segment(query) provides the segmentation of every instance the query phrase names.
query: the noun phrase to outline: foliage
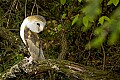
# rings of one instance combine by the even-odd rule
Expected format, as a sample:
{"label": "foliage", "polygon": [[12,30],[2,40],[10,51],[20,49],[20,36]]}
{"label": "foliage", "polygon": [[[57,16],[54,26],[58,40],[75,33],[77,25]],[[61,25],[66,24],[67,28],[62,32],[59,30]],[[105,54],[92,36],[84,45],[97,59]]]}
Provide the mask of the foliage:
{"label": "foliage", "polygon": [[[87,65],[101,69],[106,70],[110,72],[115,72],[112,75],[119,77],[120,56],[119,52],[119,48],[120,44],[119,45],[120,23],[120,4],[119,0],[37,0],[33,1],[29,0],[1,0],[0,3],[0,27],[4,27],[16,35],[19,35],[19,29],[21,24],[23,20],[26,16],[39,14],[45,17],[47,21],[47,24],[42,34],[39,36],[43,38],[44,45],[43,43],[43,45],[44,53],[47,59],[52,58],[58,58],[58,57],[63,51],[66,52],[65,59],[68,60],[82,64]],[[27,55],[25,54],[26,52],[24,47],[20,45],[19,48],[14,46],[2,37],[0,36],[1,40],[0,45],[0,73],[2,73],[16,63],[21,60],[24,56],[28,56],[28,53]],[[66,45],[62,45],[64,40],[65,42],[66,40]],[[66,47],[65,51],[62,49]]]}
{"label": "foliage", "polygon": [[73,25],[77,22],[79,15],[78,13],[73,20],[72,22],[72,26]]}
{"label": "foliage", "polygon": [[113,3],[116,7],[119,2],[119,0],[110,0],[107,5],[109,5]]}

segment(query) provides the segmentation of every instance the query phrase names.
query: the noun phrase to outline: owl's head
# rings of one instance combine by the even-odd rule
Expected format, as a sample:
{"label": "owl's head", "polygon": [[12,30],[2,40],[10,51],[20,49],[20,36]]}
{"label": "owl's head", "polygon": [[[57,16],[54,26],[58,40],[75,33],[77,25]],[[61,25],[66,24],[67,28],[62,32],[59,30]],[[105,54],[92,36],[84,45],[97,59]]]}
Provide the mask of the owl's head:
{"label": "owl's head", "polygon": [[24,19],[23,23],[21,25],[20,31],[20,35],[24,43],[26,44],[25,39],[24,40],[25,36],[23,35],[27,34],[23,31],[25,31],[26,27],[28,28],[33,32],[38,33],[42,31],[43,31],[44,25],[45,27],[46,22],[45,18],[39,15],[35,15],[31,16],[28,16],[28,17]]}
{"label": "owl's head", "polygon": [[43,31],[44,25],[45,27],[46,22],[45,18],[39,15],[33,15],[35,16],[30,16],[26,18],[23,22],[27,28],[28,27],[32,32],[40,33],[39,32]]}

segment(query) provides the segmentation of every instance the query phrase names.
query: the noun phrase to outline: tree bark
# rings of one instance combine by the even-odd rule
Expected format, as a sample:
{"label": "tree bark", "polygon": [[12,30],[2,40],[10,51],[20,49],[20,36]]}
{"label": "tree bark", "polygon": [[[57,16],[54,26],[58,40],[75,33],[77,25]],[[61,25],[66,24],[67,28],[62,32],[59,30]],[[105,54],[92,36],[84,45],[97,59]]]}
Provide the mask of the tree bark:
{"label": "tree bark", "polygon": [[3,74],[2,79],[6,80],[13,79],[20,80],[25,79],[29,80],[33,79],[38,80],[42,79],[47,80],[57,80],[57,79],[61,80],[65,79],[70,80],[107,80],[112,79],[108,74],[107,76],[107,72],[100,70],[98,70],[94,68],[86,66],[83,66],[83,65],[68,61],[64,60],[51,60],[51,59],[43,61],[33,62],[30,64],[25,65],[26,62],[27,64],[27,60],[25,59],[24,59],[17,64],[12,67],[10,68],[12,69],[7,70],[5,74]]}

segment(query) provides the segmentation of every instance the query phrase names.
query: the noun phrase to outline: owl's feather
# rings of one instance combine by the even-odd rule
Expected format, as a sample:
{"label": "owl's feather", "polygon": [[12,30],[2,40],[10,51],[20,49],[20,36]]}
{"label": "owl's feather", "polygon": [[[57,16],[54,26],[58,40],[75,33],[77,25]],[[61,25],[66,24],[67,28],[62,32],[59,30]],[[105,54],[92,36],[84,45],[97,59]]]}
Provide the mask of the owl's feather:
{"label": "owl's feather", "polygon": [[33,59],[34,60],[44,60],[45,58],[43,54],[42,45],[42,44],[39,38],[37,33],[31,31],[29,28],[25,27],[24,31],[25,35],[24,33],[24,37],[26,44],[26,45],[29,51],[31,56]]}

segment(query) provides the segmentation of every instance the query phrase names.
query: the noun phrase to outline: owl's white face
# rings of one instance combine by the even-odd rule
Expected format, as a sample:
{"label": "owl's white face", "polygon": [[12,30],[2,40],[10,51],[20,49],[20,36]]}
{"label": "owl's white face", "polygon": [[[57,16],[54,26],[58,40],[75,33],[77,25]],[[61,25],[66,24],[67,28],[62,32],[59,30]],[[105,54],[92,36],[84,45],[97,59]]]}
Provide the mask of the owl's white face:
{"label": "owl's white face", "polygon": [[20,35],[24,43],[25,43],[24,36],[25,33],[24,32],[25,27],[29,28],[32,32],[38,33],[42,31],[43,31],[43,29],[46,23],[46,21],[44,17],[37,15],[33,15],[35,16],[30,16],[24,19],[24,20],[21,26],[20,31]]}
{"label": "owl's white face", "polygon": [[32,31],[38,33],[42,31],[43,31],[44,25],[45,27],[46,22],[38,21],[39,20],[34,20],[30,22],[28,23],[30,24],[25,25]]}
{"label": "owl's white face", "polygon": [[46,23],[46,21],[44,17],[37,15],[33,16],[30,16],[26,18],[26,24],[27,22],[26,27],[27,27],[32,31],[38,33],[42,31],[43,31],[43,29]]}

